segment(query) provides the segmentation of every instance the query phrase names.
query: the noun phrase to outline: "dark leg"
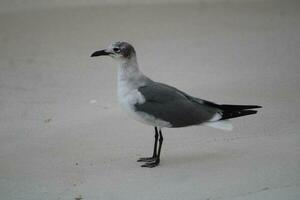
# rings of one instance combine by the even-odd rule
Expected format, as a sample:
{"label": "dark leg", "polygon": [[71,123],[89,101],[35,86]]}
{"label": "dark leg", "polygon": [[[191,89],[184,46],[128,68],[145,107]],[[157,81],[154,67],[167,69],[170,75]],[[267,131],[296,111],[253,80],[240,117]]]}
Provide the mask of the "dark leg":
{"label": "dark leg", "polygon": [[148,162],[141,166],[143,167],[147,167],[152,168],[157,166],[158,164],[159,166],[160,161],[160,157],[161,149],[163,141],[163,136],[160,128],[159,131],[159,145],[157,155],[153,161]]}
{"label": "dark leg", "polygon": [[155,127],[155,135],[154,148],[152,157],[144,157],[137,160],[137,162],[150,162],[154,161],[157,156],[157,149],[158,135],[159,137],[158,133],[158,129],[159,128]]}
{"label": "dark leg", "polygon": [[159,128],[155,127],[155,141],[154,145],[153,156],[152,155],[153,158],[157,156],[157,144],[159,135],[158,134],[158,129]]}

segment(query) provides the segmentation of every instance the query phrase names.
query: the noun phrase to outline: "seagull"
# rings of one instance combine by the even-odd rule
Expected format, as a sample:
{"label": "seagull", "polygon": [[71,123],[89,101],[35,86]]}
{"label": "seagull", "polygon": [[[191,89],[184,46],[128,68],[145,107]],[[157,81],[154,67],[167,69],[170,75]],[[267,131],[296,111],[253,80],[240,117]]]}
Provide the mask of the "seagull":
{"label": "seagull", "polygon": [[92,53],[91,57],[104,56],[110,56],[119,63],[117,83],[118,91],[118,100],[123,110],[133,118],[143,123],[154,127],[155,136],[153,153],[151,157],[142,157],[136,161],[145,163],[141,167],[152,168],[158,166],[160,162],[160,157],[163,140],[162,128],[175,128],[192,126],[197,125],[202,125],[225,130],[231,130],[233,127],[229,120],[230,119],[257,113],[256,109],[262,107],[257,105],[239,105],[219,104],[194,97],[176,88],[163,83],[157,82],[152,80],[141,72],[137,60],[136,52],[133,46],[125,41],[111,43],[108,48]]}

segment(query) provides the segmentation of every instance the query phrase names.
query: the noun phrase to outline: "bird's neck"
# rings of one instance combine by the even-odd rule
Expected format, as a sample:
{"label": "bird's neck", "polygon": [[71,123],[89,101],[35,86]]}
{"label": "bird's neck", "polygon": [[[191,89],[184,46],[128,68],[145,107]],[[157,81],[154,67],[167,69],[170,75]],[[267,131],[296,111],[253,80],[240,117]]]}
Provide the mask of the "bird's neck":
{"label": "bird's neck", "polygon": [[139,69],[136,57],[135,56],[121,63],[118,69],[118,82],[124,84],[136,84],[140,83],[143,78],[145,77],[141,71]]}

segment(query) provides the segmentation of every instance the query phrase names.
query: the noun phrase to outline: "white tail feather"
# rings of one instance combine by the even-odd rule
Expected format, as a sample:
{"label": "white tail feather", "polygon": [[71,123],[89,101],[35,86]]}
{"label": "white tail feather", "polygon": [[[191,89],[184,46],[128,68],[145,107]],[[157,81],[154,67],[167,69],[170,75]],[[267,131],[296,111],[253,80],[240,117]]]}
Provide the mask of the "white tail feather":
{"label": "white tail feather", "polygon": [[202,124],[202,125],[210,127],[224,130],[229,131],[231,131],[233,128],[233,126],[229,120],[221,120],[223,121],[207,122]]}

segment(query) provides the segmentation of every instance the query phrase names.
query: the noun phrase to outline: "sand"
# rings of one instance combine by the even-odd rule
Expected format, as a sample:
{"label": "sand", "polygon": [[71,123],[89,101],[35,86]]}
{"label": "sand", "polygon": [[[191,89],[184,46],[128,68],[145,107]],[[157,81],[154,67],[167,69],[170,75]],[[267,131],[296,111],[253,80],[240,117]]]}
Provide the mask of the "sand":
{"label": "sand", "polygon": [[[48,7],[19,9],[0,13],[0,196],[1,200],[134,200],[184,200],[298,200],[300,196],[300,65],[300,4],[295,1],[273,1],[219,2],[209,3],[195,3],[152,4],[86,5]],[[118,105],[116,94],[116,63],[108,58],[89,58],[91,52],[106,47],[111,41],[127,40],[135,46],[142,71],[155,80],[173,85],[195,96],[220,103],[241,104],[257,104],[265,107],[256,115],[233,120],[234,129],[231,133],[201,126],[176,129],[164,129],[165,142],[163,147],[160,166],[153,169],[142,168],[136,161],[139,157],[152,154],[153,128],[139,123],[126,116]]]}

